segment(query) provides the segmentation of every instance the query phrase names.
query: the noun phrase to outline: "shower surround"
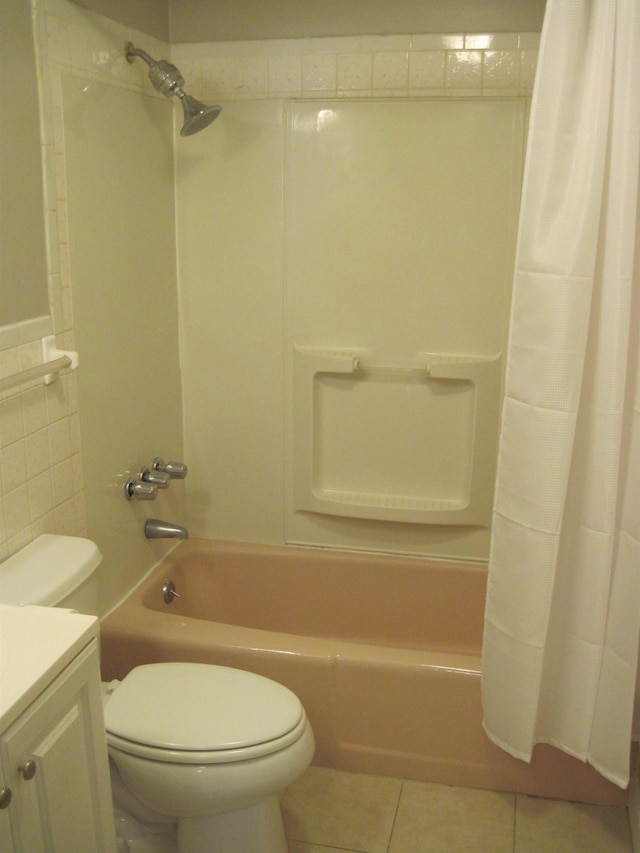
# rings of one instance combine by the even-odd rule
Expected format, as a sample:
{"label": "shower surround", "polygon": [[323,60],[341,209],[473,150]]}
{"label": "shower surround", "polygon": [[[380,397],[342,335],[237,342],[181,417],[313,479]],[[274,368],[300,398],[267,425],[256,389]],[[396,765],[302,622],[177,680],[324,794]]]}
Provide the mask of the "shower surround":
{"label": "shower surround", "polygon": [[[393,427],[391,412],[398,412],[397,435],[410,436],[450,417],[429,407],[434,400],[455,406],[469,425],[478,411],[498,413],[501,375],[499,360],[506,331],[518,197],[476,183],[482,168],[437,168],[440,151],[454,154],[476,132],[474,152],[492,149],[483,130],[492,119],[471,118],[467,130],[444,135],[442,148],[428,148],[436,137],[420,119],[429,103],[479,113],[494,104],[518,103],[521,109],[490,138],[511,138],[511,152],[494,156],[492,165],[521,160],[538,35],[509,34],[411,35],[174,46],[171,53],[204,100],[220,102],[224,111],[212,134],[176,148],[177,213],[180,268],[185,446],[192,474],[188,486],[190,526],[197,535],[276,544],[286,542],[469,559],[487,559],[491,471],[483,471],[471,488],[465,462],[491,459],[497,431],[486,419],[472,439],[458,427],[420,434],[432,457],[418,456],[406,442],[388,442],[381,452],[372,424],[383,434]],[[357,139],[380,142],[383,155],[370,158],[372,146],[361,148],[362,160],[351,168],[359,143],[348,138],[357,111],[368,113],[371,131],[356,128]],[[388,211],[372,189],[382,178],[393,185],[393,170],[405,167]],[[444,461],[436,476],[460,480],[442,491],[429,481],[427,494],[419,486]],[[477,239],[481,228],[493,220],[503,240],[496,253],[494,237]],[[318,144],[298,145],[302,127],[317,129]],[[470,499],[475,510],[437,515],[444,503],[460,509]],[[427,199],[439,231],[421,223]],[[457,361],[452,383],[432,381]],[[468,266],[450,287],[452,268],[465,258]],[[489,405],[474,409],[480,383]],[[456,221],[457,202],[468,205],[465,219]],[[497,259],[493,277],[483,266],[492,255]],[[337,133],[333,150],[319,139]],[[477,240],[465,246],[457,242],[464,233]],[[519,189],[520,174],[514,165],[512,187]],[[420,156],[432,157],[428,169],[420,169]],[[445,247],[431,268],[431,250]],[[373,221],[379,212],[387,216],[387,227]],[[455,174],[455,191],[443,178]],[[371,482],[386,461],[379,484]],[[451,269],[440,265],[448,250]],[[469,390],[466,400],[449,391]],[[482,434],[487,452],[474,440]],[[340,399],[356,405],[347,411]]]}

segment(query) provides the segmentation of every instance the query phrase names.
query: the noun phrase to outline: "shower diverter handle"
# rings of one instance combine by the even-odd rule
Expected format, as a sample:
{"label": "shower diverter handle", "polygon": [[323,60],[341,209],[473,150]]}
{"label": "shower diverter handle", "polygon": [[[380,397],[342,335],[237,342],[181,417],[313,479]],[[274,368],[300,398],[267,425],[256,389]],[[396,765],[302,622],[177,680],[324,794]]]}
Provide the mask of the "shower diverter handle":
{"label": "shower diverter handle", "polygon": [[183,479],[187,476],[188,470],[187,465],[183,463],[173,461],[165,462],[161,457],[156,457],[152,464],[152,470],[167,474],[173,479]]}
{"label": "shower diverter handle", "polygon": [[138,479],[143,482],[155,485],[159,489],[165,489],[169,487],[171,478],[169,474],[160,471],[152,470],[148,468],[143,468],[138,476]]}

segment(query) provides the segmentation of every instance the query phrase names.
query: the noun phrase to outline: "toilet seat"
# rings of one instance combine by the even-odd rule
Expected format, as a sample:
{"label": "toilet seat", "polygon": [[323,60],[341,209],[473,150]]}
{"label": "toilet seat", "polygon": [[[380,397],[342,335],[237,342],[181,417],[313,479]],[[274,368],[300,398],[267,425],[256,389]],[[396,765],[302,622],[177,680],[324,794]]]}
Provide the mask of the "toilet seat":
{"label": "toilet seat", "polygon": [[106,739],[108,747],[133,756],[152,761],[186,765],[204,765],[229,764],[267,757],[278,752],[295,743],[302,737],[308,726],[308,721],[305,714],[296,728],[283,737],[251,746],[237,749],[223,749],[204,751],[183,751],[154,747],[119,737],[107,731]]}
{"label": "toilet seat", "polygon": [[109,746],[142,758],[173,763],[212,764],[247,760],[277,752],[299,739],[307,725],[306,715],[298,698],[284,686],[257,674],[221,666],[187,663],[160,663],[137,667],[128,674],[109,697],[105,707],[105,724]]}

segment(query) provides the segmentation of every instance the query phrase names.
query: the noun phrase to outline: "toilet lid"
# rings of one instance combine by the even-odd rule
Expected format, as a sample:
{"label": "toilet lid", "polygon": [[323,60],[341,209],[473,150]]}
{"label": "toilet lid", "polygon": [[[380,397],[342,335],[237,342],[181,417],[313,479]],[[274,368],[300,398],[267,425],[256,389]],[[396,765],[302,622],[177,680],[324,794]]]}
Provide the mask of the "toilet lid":
{"label": "toilet lid", "polygon": [[256,674],[232,668],[205,664],[179,663],[162,663],[136,667],[123,680],[111,695],[105,706],[105,723],[107,732],[127,740],[161,749],[205,752],[245,748],[277,739],[291,732],[299,723],[304,714],[301,703],[295,694],[280,684]]}

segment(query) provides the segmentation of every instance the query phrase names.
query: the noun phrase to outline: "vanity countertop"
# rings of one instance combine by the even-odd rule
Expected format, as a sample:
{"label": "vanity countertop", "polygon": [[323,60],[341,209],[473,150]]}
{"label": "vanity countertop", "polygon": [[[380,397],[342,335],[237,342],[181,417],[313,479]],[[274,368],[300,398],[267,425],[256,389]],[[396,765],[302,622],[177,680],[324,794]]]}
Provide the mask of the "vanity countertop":
{"label": "vanity countertop", "polygon": [[97,618],[54,607],[0,605],[0,732],[5,730],[92,639],[98,637],[99,623]]}

